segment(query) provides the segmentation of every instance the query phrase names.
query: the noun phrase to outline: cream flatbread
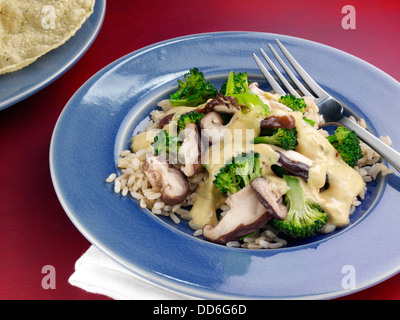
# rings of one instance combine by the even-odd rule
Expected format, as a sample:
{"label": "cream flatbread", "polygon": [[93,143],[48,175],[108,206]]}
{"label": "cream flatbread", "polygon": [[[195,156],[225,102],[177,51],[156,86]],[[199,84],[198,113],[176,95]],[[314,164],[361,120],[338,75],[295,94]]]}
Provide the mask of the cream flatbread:
{"label": "cream flatbread", "polygon": [[0,74],[12,72],[20,69],[30,64],[43,55],[52,50],[60,46],[73,36],[81,27],[88,17],[92,14],[95,0],[0,0]]}

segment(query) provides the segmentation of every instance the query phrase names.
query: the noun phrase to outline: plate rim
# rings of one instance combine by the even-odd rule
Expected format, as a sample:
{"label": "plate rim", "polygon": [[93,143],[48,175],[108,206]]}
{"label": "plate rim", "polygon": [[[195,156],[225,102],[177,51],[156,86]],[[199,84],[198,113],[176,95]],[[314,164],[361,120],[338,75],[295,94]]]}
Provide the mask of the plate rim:
{"label": "plate rim", "polygon": [[[67,63],[63,64],[61,68],[57,69],[55,72],[48,74],[45,78],[33,83],[26,89],[21,92],[18,92],[10,96],[0,99],[0,111],[10,107],[22,101],[43,89],[59,78],[77,63],[89,49],[97,37],[102,27],[104,21],[106,9],[106,0],[96,0],[94,10],[99,11],[99,17],[90,35],[77,52],[70,58],[69,58]],[[67,46],[70,39],[63,44],[63,45],[48,52],[24,68],[14,72],[29,70],[30,65],[37,63],[36,62],[40,59],[46,56],[46,54],[55,51],[62,51],[66,45]],[[93,13],[85,22],[82,26],[93,16]],[[5,74],[1,76],[6,76],[9,74]],[[79,33],[80,29],[75,32]]]}

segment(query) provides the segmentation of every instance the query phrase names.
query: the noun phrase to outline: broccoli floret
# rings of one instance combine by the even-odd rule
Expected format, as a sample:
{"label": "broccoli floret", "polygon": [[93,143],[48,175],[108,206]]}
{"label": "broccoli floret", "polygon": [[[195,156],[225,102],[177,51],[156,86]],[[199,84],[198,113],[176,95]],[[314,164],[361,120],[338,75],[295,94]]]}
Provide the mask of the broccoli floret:
{"label": "broccoli floret", "polygon": [[[298,111],[304,114],[306,110],[305,110],[307,106],[303,98],[298,98],[292,95],[286,94],[288,95],[282,96],[280,97],[279,102],[285,105],[294,111]],[[312,120],[307,118],[308,117],[303,117],[303,120],[312,126],[314,126],[316,122]]]}
{"label": "broccoli floret", "polygon": [[248,81],[248,73],[238,73],[231,71],[228,77],[226,84],[220,89],[225,91],[225,96],[232,96],[237,99],[240,106],[245,106],[251,109],[258,108],[261,114],[268,115],[270,114],[269,107],[265,105],[258,95],[254,94],[249,90]]}
{"label": "broccoli floret", "polygon": [[273,130],[271,135],[255,137],[253,142],[256,144],[262,143],[275,145],[287,150],[294,150],[298,144],[297,136],[297,132],[296,128],[288,129],[281,128],[277,128]]}
{"label": "broccoli floret", "polygon": [[157,155],[165,154],[169,152],[173,152],[176,153],[178,152],[178,148],[180,147],[182,143],[181,139],[177,136],[173,135],[171,135],[165,130],[161,130],[155,137],[153,142],[152,145]]}
{"label": "broccoli floret", "polygon": [[345,127],[338,127],[334,132],[334,134],[326,137],[329,142],[334,146],[338,153],[342,158],[349,166],[354,167],[357,163],[360,158],[362,158],[362,153],[359,140],[356,135],[355,131],[351,131]]}
{"label": "broccoli floret", "polygon": [[299,111],[303,113],[303,115],[307,106],[303,98],[297,98],[293,95],[288,94],[284,96],[282,96],[280,97],[279,102],[285,105],[294,111]]}
{"label": "broccoli floret", "polygon": [[244,72],[239,72],[237,73],[233,71],[231,71],[228,77],[226,85],[226,89],[225,89],[227,94],[241,94],[245,93],[249,91],[248,82],[248,74]]}
{"label": "broccoli floret", "polygon": [[226,79],[221,86],[220,91],[219,89],[219,93],[221,93],[221,94],[226,96],[226,88],[228,80],[229,79]]}
{"label": "broccoli floret", "polygon": [[258,153],[250,152],[248,153],[242,153],[237,156],[232,158],[232,160],[226,163],[225,166],[220,169],[219,173],[215,175],[213,182],[216,187],[220,189],[224,193],[230,191],[231,193],[235,193],[248,185],[252,179],[256,178],[261,176],[261,167],[259,159],[260,155]]}
{"label": "broccoli floret", "polygon": [[281,221],[275,219],[270,222],[271,225],[278,230],[287,235],[294,238],[301,238],[315,236],[320,230],[327,220],[327,215],[319,205],[320,204],[314,203],[307,199],[298,179],[295,177],[284,175],[284,178],[289,188],[284,198],[284,203],[288,212],[287,218],[285,220]]}
{"label": "broccoli floret", "polygon": [[194,68],[184,75],[184,81],[178,79],[178,90],[170,96],[170,101],[172,106],[190,106],[194,107],[206,101],[210,98],[216,97],[218,90],[211,83],[206,81],[203,73],[196,68]]}
{"label": "broccoli floret", "polygon": [[258,153],[251,152],[247,153],[243,153],[239,155],[234,158],[234,162],[236,169],[236,175],[240,177],[241,181],[239,185],[243,188],[247,186],[253,179],[261,176],[261,167],[259,159],[260,155]]}
{"label": "broccoli floret", "polygon": [[182,114],[179,118],[177,122],[177,124],[178,132],[179,132],[185,128],[189,123],[194,123],[197,125],[199,125],[200,120],[201,120],[204,115],[204,114],[193,110],[185,114]]}
{"label": "broccoli floret", "polygon": [[224,193],[230,191],[232,194],[237,192],[241,189],[239,186],[239,179],[237,179],[235,172],[235,167],[231,164],[227,164],[215,177],[213,181],[214,185]]}

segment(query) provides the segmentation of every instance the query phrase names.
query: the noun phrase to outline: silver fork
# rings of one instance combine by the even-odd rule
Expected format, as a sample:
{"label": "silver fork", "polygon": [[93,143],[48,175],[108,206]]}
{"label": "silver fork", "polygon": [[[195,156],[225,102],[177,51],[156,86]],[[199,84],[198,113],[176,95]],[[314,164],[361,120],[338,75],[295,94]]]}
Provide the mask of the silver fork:
{"label": "silver fork", "polygon": [[[323,116],[326,123],[335,123],[345,127],[356,132],[357,136],[361,139],[378,153],[398,171],[400,171],[400,153],[387,145],[382,141],[353,121],[343,115],[343,106],[319,86],[307,73],[293,57],[283,45],[277,38],[275,41],[293,68],[308,87],[312,90],[313,94],[303,85],[288,67],[278,54],[271,44],[267,45],[279,63],[296,86],[303,96],[312,96],[318,107],[321,115]],[[266,61],[290,94],[300,97],[298,93],[277,68],[261,47],[260,51]],[[287,94],[275,80],[254,52],[253,56],[259,68],[275,92],[281,95]]]}

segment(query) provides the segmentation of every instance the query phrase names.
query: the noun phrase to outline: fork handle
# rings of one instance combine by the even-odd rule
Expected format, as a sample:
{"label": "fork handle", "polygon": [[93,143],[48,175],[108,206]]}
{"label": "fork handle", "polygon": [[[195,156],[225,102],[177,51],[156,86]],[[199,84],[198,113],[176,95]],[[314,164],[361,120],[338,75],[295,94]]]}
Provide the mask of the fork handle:
{"label": "fork handle", "polygon": [[355,122],[346,117],[342,117],[338,122],[349,129],[355,131],[358,137],[371,147],[396,169],[396,170],[400,172],[400,153],[386,144],[375,136],[363,128]]}

